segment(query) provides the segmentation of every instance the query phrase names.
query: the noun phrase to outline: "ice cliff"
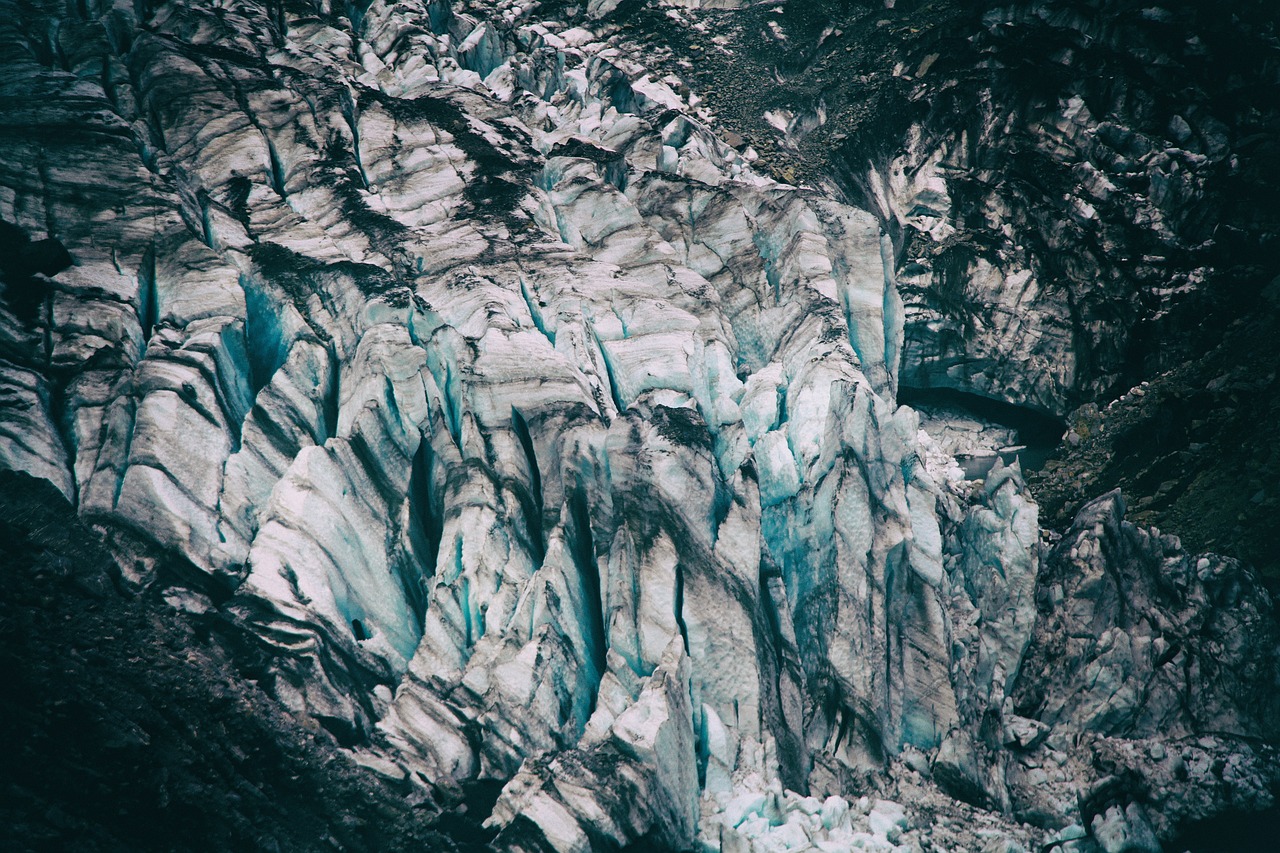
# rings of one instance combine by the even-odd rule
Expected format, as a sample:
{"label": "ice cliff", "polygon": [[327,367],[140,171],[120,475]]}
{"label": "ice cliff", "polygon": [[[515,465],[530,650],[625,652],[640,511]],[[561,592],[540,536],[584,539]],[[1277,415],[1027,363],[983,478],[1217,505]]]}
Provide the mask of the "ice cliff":
{"label": "ice cliff", "polygon": [[619,47],[612,3],[588,3],[595,29],[560,25],[533,2],[101,2],[0,4],[0,190],[6,305],[0,316],[0,464],[51,481],[110,541],[125,584],[161,592],[179,611],[217,609],[255,643],[264,689],[330,734],[367,771],[402,782],[407,797],[452,808],[480,781],[503,786],[488,822],[497,849],[583,851],[646,844],[669,850],[970,849],[1157,850],[1186,821],[1270,805],[1276,777],[1276,628],[1268,593],[1234,560],[1186,555],[1174,537],[1126,525],[1118,495],[1090,504],[1059,543],[1044,537],[1018,468],[998,467],[975,486],[895,400],[905,332],[891,239],[874,215],[761,175],[696,113],[697,95]]}

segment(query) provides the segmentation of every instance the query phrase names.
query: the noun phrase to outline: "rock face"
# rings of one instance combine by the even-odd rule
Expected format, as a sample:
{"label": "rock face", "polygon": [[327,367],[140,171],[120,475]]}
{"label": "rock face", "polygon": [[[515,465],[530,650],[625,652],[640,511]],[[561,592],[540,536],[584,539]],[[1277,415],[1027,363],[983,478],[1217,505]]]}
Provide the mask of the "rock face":
{"label": "rock face", "polygon": [[[1235,562],[1185,556],[1171,540],[1124,526],[1118,498],[1091,507],[1048,555],[1019,469],[998,466],[975,489],[896,398],[907,335],[891,233],[871,214],[760,175],[693,112],[695,96],[673,79],[656,79],[609,33],[555,23],[532,4],[377,3],[114,3],[4,8],[0,94],[8,108],[0,160],[6,310],[0,314],[0,461],[53,484],[107,539],[126,587],[157,592],[181,610],[205,601],[253,641],[262,686],[299,718],[313,721],[371,772],[449,807],[484,783],[502,788],[487,824],[502,849],[797,849],[814,841],[921,849],[943,830],[919,804],[964,801],[1006,815],[982,836],[945,830],[948,844],[1033,844],[1023,818],[1049,829],[1082,826],[1105,848],[1175,836],[1182,821],[1272,804],[1276,629],[1268,594]],[[848,805],[867,791],[930,792],[905,810],[891,799]],[[1135,750],[1148,744],[1185,759],[1148,766]],[[1104,764],[1071,751],[1091,737]]]}

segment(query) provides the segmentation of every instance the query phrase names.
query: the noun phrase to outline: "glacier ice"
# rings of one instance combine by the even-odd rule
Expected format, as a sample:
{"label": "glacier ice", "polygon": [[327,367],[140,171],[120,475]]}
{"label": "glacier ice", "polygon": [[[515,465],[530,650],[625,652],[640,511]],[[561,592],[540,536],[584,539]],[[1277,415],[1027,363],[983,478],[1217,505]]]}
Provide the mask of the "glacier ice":
{"label": "glacier ice", "polygon": [[[0,219],[57,231],[78,264],[59,278],[55,310],[31,326],[4,315],[3,358],[0,463],[50,480],[136,559],[133,581],[194,589],[239,623],[270,655],[268,689],[378,769],[448,800],[476,779],[506,784],[488,823],[509,849],[577,851],[647,839],[674,849],[922,849],[912,803],[857,800],[891,766],[906,782],[1056,827],[1085,819],[1070,793],[1097,774],[1062,756],[1074,736],[1137,740],[1213,729],[1246,739],[1275,725],[1228,690],[1275,641],[1264,593],[1239,566],[1217,561],[1198,571],[1172,542],[1126,527],[1114,502],[1087,510],[1069,555],[1047,553],[1018,467],[997,466],[975,490],[911,408],[895,404],[905,328],[891,250],[875,216],[764,177],[693,115],[691,103],[602,36],[533,19],[531,3],[371,2],[349,18],[288,13],[288,27],[270,32],[260,3],[219,14],[198,4],[166,3],[144,23],[124,5],[102,18],[133,35],[123,57],[103,40],[62,71],[12,57],[0,87],[48,127],[68,110],[110,141],[98,149],[77,137],[45,140],[64,166],[17,180],[30,147],[0,151]],[[1213,673],[1224,681],[1193,711],[1172,698],[1193,685],[1164,664],[1212,654],[1169,645],[1203,621],[1227,644],[1233,619],[1258,636]],[[1172,623],[1134,631],[1114,600],[1155,595]],[[1235,760],[1243,780],[1262,778],[1267,758],[1227,739],[1203,751]],[[1104,839],[1155,831],[1112,803],[1091,831]],[[1070,678],[1029,680],[1027,668],[1067,661]],[[1129,563],[1163,559],[1177,590]],[[51,341],[52,360],[29,356],[38,337]],[[179,577],[151,576],[168,560],[184,567]]]}

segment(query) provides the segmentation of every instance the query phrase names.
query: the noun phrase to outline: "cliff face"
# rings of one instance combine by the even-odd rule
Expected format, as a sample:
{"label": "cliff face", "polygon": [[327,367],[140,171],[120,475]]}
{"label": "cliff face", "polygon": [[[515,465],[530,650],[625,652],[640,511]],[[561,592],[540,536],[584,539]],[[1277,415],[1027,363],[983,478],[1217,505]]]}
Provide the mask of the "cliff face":
{"label": "cliff face", "polygon": [[[467,836],[507,850],[852,848],[1150,848],[1227,809],[1270,809],[1276,777],[1276,626],[1271,599],[1249,567],[1126,523],[1118,493],[1088,503],[1064,534],[1046,533],[1018,468],[998,465],[976,485],[898,400],[900,387],[945,385],[1056,413],[1105,393],[1136,361],[1099,357],[1137,335],[1140,314],[1108,307],[1147,292],[1080,220],[1053,232],[1091,264],[1125,272],[1085,295],[1082,273],[1039,286],[1058,243],[1022,245],[1048,219],[1011,166],[994,88],[974,129],[937,110],[865,167],[843,148],[820,188],[806,188],[717,121],[688,80],[666,72],[684,38],[704,38],[732,64],[737,29],[766,12],[598,3],[105,3],[2,6],[0,208],[5,308],[0,313],[0,463],[49,482],[102,539],[119,590],[176,624],[212,625],[217,661],[254,680],[254,701],[320,736],[300,763],[341,759],[368,809],[405,810],[384,836],[331,833],[340,845],[410,845],[417,807],[427,842],[444,844],[465,805]],[[1084,102],[1015,113],[1043,133],[1035,150],[1074,175],[1108,138]],[[1151,169],[1226,169],[1223,150],[1198,155],[1187,140],[1181,154],[1145,164],[1149,204],[1183,218],[1156,237],[1185,244],[1208,226],[1192,198],[1161,190]],[[981,19],[998,56],[1004,27],[1047,21],[1040,6]],[[772,113],[782,144],[803,155],[807,112]],[[657,20],[686,30],[659,48]],[[1117,190],[1117,217],[1143,205]],[[1082,177],[1069,205],[1102,186]],[[955,202],[964,180],[987,189]]]}

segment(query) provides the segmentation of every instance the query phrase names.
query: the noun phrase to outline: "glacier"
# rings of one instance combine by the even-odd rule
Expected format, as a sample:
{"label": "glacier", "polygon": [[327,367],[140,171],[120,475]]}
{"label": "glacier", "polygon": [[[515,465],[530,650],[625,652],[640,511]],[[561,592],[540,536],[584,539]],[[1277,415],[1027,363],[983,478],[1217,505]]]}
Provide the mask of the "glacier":
{"label": "glacier", "polygon": [[100,2],[25,14],[3,3],[0,94],[8,110],[0,153],[0,217],[29,240],[56,240],[74,265],[36,278],[39,311],[0,310],[0,465],[48,480],[110,541],[123,583],[186,603],[196,593],[252,640],[269,662],[263,689],[332,736],[357,763],[446,808],[479,781],[503,786],[487,823],[498,849],[588,851],[642,843],[669,850],[1157,849],[1185,821],[1273,803],[1277,627],[1267,590],[1237,561],[1185,553],[1176,537],[1128,525],[1117,493],[1090,503],[1059,542],[1047,535],[1016,464],[971,482],[897,394],[906,330],[891,241],[879,218],[815,189],[778,183],[723,140],[692,94],[627,52],[608,3],[590,3],[596,30],[545,20],[535,2]]}

